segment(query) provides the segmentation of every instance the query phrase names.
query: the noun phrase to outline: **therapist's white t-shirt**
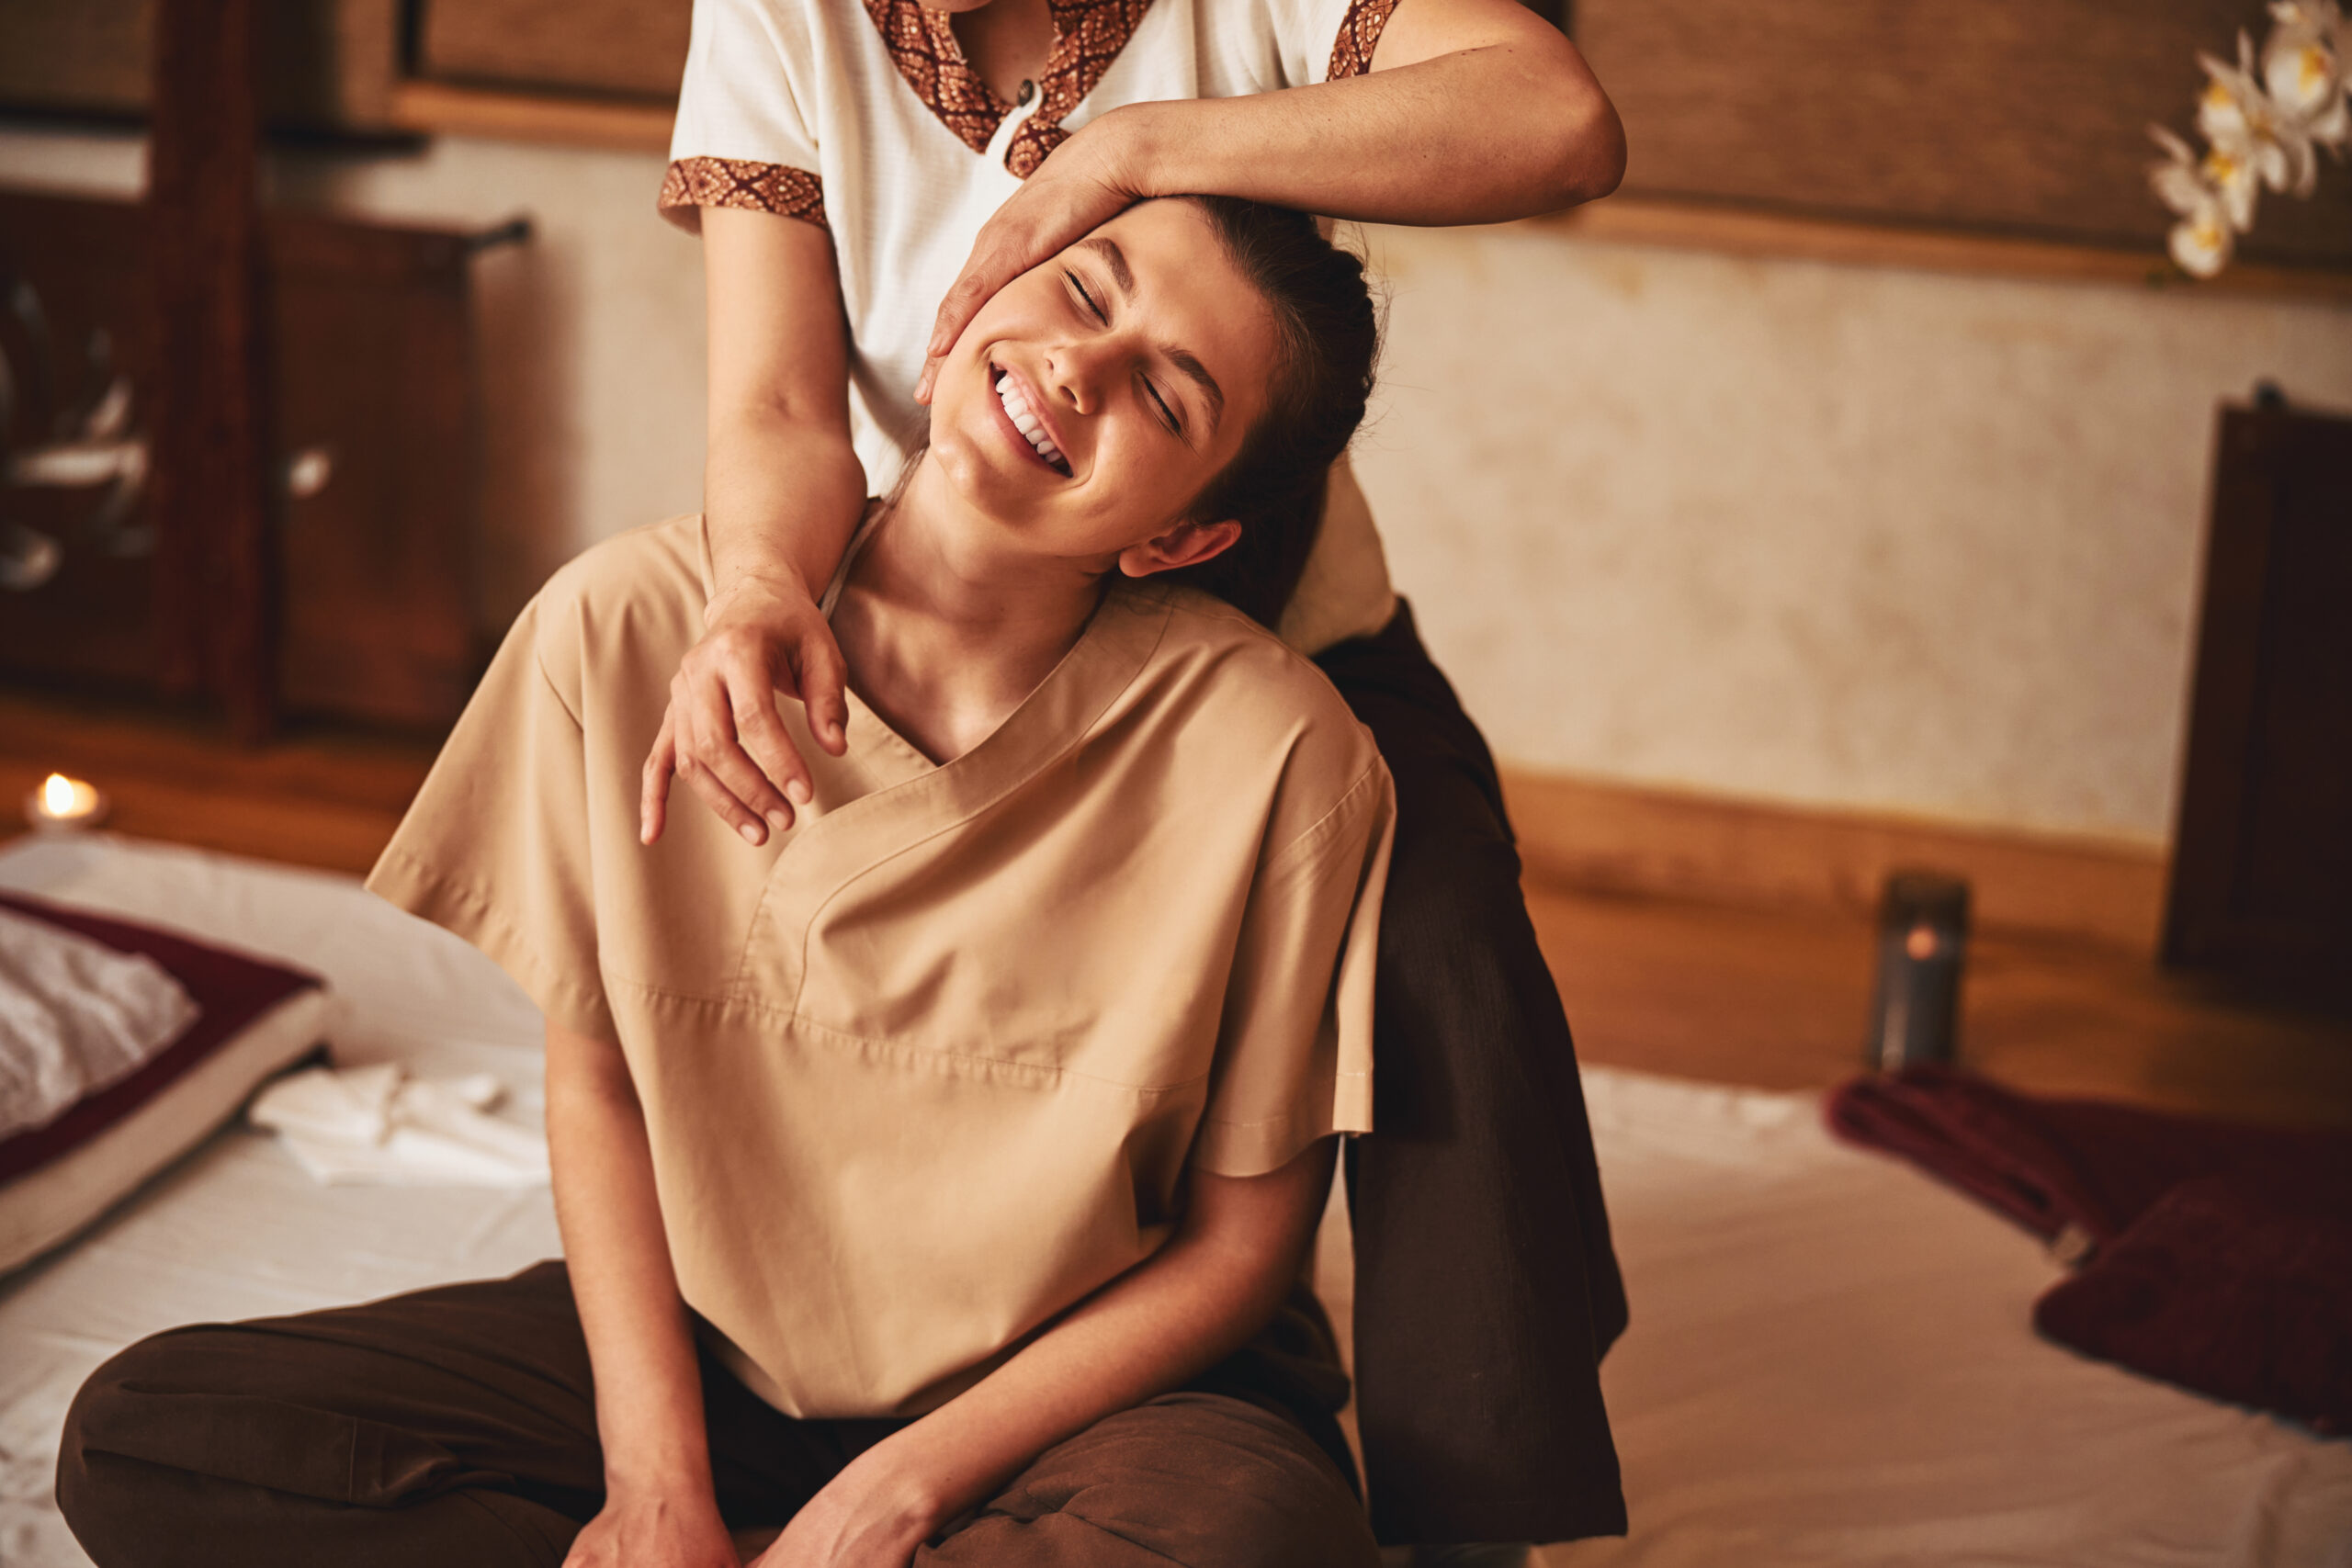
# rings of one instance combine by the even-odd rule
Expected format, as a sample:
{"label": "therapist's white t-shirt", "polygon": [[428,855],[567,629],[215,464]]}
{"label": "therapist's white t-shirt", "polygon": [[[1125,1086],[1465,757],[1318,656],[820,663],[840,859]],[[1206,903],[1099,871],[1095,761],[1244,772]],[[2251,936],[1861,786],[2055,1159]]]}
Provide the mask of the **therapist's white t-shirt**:
{"label": "therapist's white t-shirt", "polygon": [[[664,215],[692,230],[703,206],[745,207],[815,222],[831,231],[849,328],[854,441],[873,491],[893,482],[925,412],[912,399],[938,304],[967,260],[978,230],[1056,145],[1097,115],[1127,103],[1241,96],[1352,76],[1363,72],[1396,0],[1050,0],[1057,38],[1024,102],[1002,99],[966,64],[944,14],[899,0],[695,0],[690,49],[660,205]],[[1380,629],[1395,608],[1379,537],[1345,462],[1335,468],[1322,532],[1279,630],[1286,641],[1308,653]]]}

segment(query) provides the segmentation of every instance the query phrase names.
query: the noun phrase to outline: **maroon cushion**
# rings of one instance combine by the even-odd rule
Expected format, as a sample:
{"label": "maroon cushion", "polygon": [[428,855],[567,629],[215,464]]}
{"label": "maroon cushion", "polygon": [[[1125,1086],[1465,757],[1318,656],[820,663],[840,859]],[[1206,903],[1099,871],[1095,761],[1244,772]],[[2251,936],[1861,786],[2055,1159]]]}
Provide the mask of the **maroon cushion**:
{"label": "maroon cushion", "polygon": [[187,938],[20,896],[0,893],[0,908],[76,933],[123,952],[146,955],[171,973],[202,1010],[179,1036],[130,1076],[85,1099],[48,1124],[0,1141],[0,1182],[40,1166],[77,1147],[153,1099],[243,1032],[255,1019],[300,991],[322,985],[319,976],[221,950]]}

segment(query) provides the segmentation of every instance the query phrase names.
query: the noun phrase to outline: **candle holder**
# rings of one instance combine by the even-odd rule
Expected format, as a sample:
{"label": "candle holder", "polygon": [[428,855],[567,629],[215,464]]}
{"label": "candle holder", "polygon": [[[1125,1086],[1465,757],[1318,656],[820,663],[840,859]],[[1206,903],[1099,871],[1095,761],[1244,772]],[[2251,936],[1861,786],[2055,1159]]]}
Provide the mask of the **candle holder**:
{"label": "candle holder", "polygon": [[1949,1064],[1955,1059],[1959,991],[1969,925],[1970,889],[1965,881],[1935,873],[1910,871],[1893,873],[1885,883],[1881,904],[1877,974],[1866,1062],[1884,1073],[1925,1063]]}
{"label": "candle holder", "polygon": [[94,828],[105,820],[111,805],[105,794],[90,783],[53,773],[26,795],[24,806],[25,819],[35,829],[44,830],[72,830]]}

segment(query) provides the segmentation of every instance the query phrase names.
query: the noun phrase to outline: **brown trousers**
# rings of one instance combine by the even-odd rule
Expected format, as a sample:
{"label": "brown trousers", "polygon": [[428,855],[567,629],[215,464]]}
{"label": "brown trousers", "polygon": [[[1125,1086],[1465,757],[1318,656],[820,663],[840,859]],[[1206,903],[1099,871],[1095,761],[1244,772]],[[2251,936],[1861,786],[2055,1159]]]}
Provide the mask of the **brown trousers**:
{"label": "brown trousers", "polygon": [[[604,1497],[589,1362],[564,1265],[548,1261],[509,1279],[433,1289],[346,1309],[169,1331],[130,1347],[94,1372],[70,1410],[60,1452],[57,1499],[76,1537],[100,1568],[429,1565],[558,1564]],[[1112,1416],[1043,1454],[964,1526],[917,1553],[919,1568],[1370,1568],[1377,1554],[1351,1483],[1279,1403],[1202,1388],[1165,1395]],[[706,1354],[701,1363],[714,1477],[722,1516],[732,1529],[782,1524],[855,1456],[900,1423],[796,1420],[773,1410]]]}

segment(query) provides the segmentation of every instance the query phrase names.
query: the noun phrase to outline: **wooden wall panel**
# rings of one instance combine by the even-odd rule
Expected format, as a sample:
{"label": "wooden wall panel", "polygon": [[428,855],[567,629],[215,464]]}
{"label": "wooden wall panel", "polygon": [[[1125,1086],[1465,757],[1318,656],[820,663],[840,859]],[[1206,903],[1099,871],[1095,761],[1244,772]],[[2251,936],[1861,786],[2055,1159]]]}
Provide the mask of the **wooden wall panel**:
{"label": "wooden wall panel", "polygon": [[[2257,0],[1981,0],[1962,6],[1913,0],[1575,0],[1572,30],[1625,119],[1630,147],[1628,194],[1754,204],[1858,220],[1965,227],[2141,249],[2160,244],[2170,218],[2145,188],[2144,169],[2158,155],[2144,129],[2153,120],[2186,133],[2202,78],[2195,51],[2231,55],[2240,26],[2260,37],[2268,18]],[[2352,265],[2352,170],[2324,161],[2321,193],[2311,202],[2267,195],[2245,254],[2258,260]]]}
{"label": "wooden wall panel", "polygon": [[[0,107],[73,114],[140,115],[147,109],[153,64],[155,0],[0,0]],[[259,0],[263,18],[259,44],[264,113],[273,125],[372,130],[386,125],[399,62],[401,0]]]}
{"label": "wooden wall panel", "polygon": [[594,93],[673,103],[682,79],[691,17],[691,0],[421,0],[418,71],[421,75],[447,81],[549,91]]}

